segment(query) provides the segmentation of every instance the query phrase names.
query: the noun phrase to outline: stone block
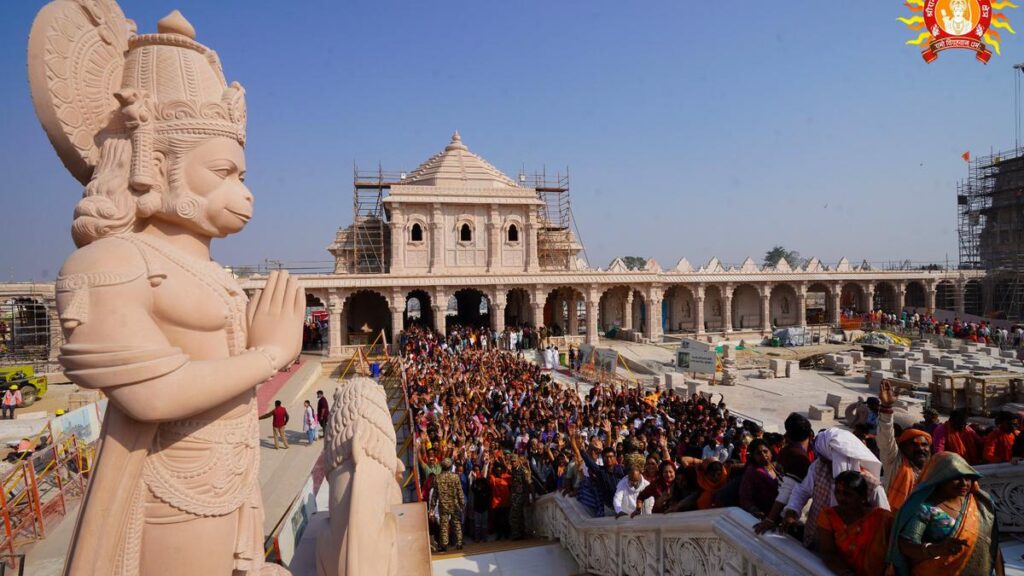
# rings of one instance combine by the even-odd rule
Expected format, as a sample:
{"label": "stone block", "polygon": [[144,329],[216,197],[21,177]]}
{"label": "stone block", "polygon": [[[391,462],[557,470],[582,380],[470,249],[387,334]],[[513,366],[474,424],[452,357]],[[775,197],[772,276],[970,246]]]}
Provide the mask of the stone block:
{"label": "stone block", "polygon": [[706,382],[700,380],[690,379],[688,378],[684,380],[687,393],[687,398],[691,397],[695,394],[702,392]]}
{"label": "stone block", "polygon": [[827,405],[810,405],[808,411],[808,419],[813,421],[830,422],[834,419],[835,413],[832,407]]}
{"label": "stone block", "polygon": [[880,390],[881,381],[884,379],[894,378],[893,372],[882,370],[876,370],[871,372],[869,380],[869,389],[873,395],[877,395]]}
{"label": "stone block", "polygon": [[918,363],[922,362],[924,357],[923,353],[919,352],[912,352],[905,353],[904,358],[914,363]]}
{"label": "stone block", "polygon": [[836,363],[836,358],[841,355],[831,353],[829,354],[825,354],[823,358],[823,367],[827,369],[833,369]]}
{"label": "stone block", "polygon": [[916,383],[925,384],[929,384],[932,382],[933,368],[928,365],[916,364],[909,367],[907,371],[908,379]]}
{"label": "stone block", "polygon": [[866,367],[873,372],[877,370],[889,370],[891,365],[891,360],[887,358],[867,358],[864,362]]}
{"label": "stone block", "polygon": [[1017,354],[1015,350],[1000,350],[999,356],[1002,358],[1013,359],[1017,359]]}
{"label": "stone block", "polygon": [[827,394],[826,401],[826,405],[830,406],[833,410],[833,414],[843,414],[842,410],[843,406],[842,397],[838,395],[834,394]]}
{"label": "stone block", "polygon": [[952,370],[954,371],[962,369],[964,366],[963,360],[959,357],[945,355],[940,358],[939,365],[948,370]]}
{"label": "stone block", "polygon": [[859,364],[863,362],[864,358],[863,352],[859,350],[854,350],[847,353],[853,360],[853,364]]}
{"label": "stone block", "polygon": [[905,358],[894,358],[891,362],[891,370],[897,374],[901,375],[906,373],[908,368],[912,363]]}
{"label": "stone block", "polygon": [[785,365],[786,361],[781,359],[774,358],[769,360],[769,370],[773,373],[775,377],[786,377],[786,370]]}
{"label": "stone block", "polygon": [[800,369],[799,361],[795,360],[790,360],[786,362],[785,373],[786,378],[792,378],[797,376]]}

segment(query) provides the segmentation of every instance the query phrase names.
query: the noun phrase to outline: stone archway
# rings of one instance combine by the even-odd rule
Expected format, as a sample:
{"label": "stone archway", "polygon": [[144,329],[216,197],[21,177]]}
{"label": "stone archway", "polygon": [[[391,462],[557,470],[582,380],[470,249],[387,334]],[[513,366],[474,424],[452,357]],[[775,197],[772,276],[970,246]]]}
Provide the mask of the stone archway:
{"label": "stone archway", "polygon": [[407,293],[403,322],[405,329],[415,326],[431,329],[435,326],[434,321],[434,314],[432,306],[432,297],[427,291],[420,289],[416,289]]}
{"label": "stone archway", "polygon": [[[455,292],[449,301],[447,326],[459,325],[469,327],[484,328],[490,327],[490,298],[480,290],[475,288],[464,288]],[[454,314],[452,314],[452,300],[455,304]]]}
{"label": "stone archway", "polygon": [[798,312],[799,301],[797,291],[792,285],[783,283],[784,284],[777,284],[771,288],[769,304],[769,320],[772,326],[779,327],[785,327],[794,326],[799,324],[799,310]]}
{"label": "stone archway", "polygon": [[952,311],[956,311],[956,287],[952,281],[944,280],[937,284],[936,291],[935,308],[939,310]]}
{"label": "stone archway", "polygon": [[696,302],[693,292],[687,287],[683,285],[673,285],[664,293],[664,309],[665,333],[697,331],[696,323],[697,319]]}
{"label": "stone archway", "polygon": [[373,342],[383,329],[385,333],[385,343],[391,343],[394,332],[392,325],[392,315],[387,297],[375,290],[361,290],[349,295],[344,306],[343,321],[345,325],[348,340],[343,344],[368,344]]}
{"label": "stone archway", "polygon": [[575,288],[568,286],[561,286],[550,291],[545,299],[544,312],[544,326],[548,328],[550,333],[555,336],[570,335],[579,335],[586,327],[586,317],[585,298],[582,292]]}
{"label": "stone archway", "polygon": [[840,305],[843,310],[849,310],[856,314],[865,312],[864,307],[864,297],[865,293],[863,287],[859,284],[852,282],[848,282],[841,287]]}
{"label": "stone archway", "polygon": [[731,302],[732,330],[761,330],[761,299],[760,294],[756,287],[750,284],[741,284],[734,289]]}
{"label": "stone archway", "polygon": [[898,304],[897,291],[895,285],[887,281],[876,282],[873,296],[872,309],[880,311],[887,314],[896,314],[903,311],[898,309]]}
{"label": "stone archway", "polygon": [[705,288],[704,311],[704,315],[705,331],[720,331],[724,330],[724,307],[723,294],[721,288],[715,285],[710,285]]}
{"label": "stone archway", "polygon": [[920,310],[922,311],[927,308],[927,289],[921,281],[911,280],[906,285],[904,301],[905,307],[916,311]]}
{"label": "stone archway", "polygon": [[834,317],[832,291],[828,285],[823,283],[813,283],[808,286],[805,301],[805,321],[808,325],[827,324]]}
{"label": "stone archway", "polygon": [[306,291],[306,306],[302,340],[302,349],[307,352],[314,351],[322,351],[328,346],[328,331],[329,313],[325,304],[325,300],[320,292],[314,290]]}
{"label": "stone archway", "polygon": [[521,288],[516,288],[509,290],[506,294],[506,303],[504,313],[504,325],[507,327],[520,327],[529,325],[531,317],[531,302],[529,292]]}

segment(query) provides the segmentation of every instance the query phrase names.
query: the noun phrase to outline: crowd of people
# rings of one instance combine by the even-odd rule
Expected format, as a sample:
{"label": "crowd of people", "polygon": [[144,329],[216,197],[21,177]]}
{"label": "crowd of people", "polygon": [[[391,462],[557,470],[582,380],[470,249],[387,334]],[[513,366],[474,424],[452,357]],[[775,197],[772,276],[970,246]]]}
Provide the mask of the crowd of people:
{"label": "crowd of people", "polygon": [[503,350],[474,328],[454,327],[446,337],[415,327],[402,334],[403,371],[415,420],[415,444],[423,497],[428,501],[434,549],[461,548],[466,537],[476,541],[525,538],[530,532],[530,504],[539,496],[553,492],[576,499],[593,516],[613,516],[624,523],[637,516],[738,506],[756,518],[755,532],[786,532],[816,551],[830,568],[841,574],[874,574],[889,565],[899,574],[1001,574],[993,501],[979,487],[975,464],[1013,461],[1024,456],[1016,415],[1000,413],[992,429],[979,429],[959,410],[942,423],[933,415],[905,430],[892,419],[896,396],[886,381],[878,398],[865,406],[867,426],[859,426],[857,434],[838,427],[815,431],[806,417],[794,412],[784,422],[785,434],[767,433],[757,423],[733,416],[725,403],[698,394],[687,398],[669,391],[595,385],[584,393],[553,381],[550,373],[518,354]]}
{"label": "crowd of people", "polygon": [[915,311],[905,310],[898,314],[877,310],[861,314],[848,309],[841,312],[842,320],[859,319],[871,325],[900,334],[915,334],[919,337],[923,338],[929,335],[935,335],[966,340],[990,345],[1020,348],[1024,339],[1024,327],[1015,325],[1008,329],[995,326],[986,321],[970,322],[955,317],[952,322],[939,319],[933,315],[925,314]]}

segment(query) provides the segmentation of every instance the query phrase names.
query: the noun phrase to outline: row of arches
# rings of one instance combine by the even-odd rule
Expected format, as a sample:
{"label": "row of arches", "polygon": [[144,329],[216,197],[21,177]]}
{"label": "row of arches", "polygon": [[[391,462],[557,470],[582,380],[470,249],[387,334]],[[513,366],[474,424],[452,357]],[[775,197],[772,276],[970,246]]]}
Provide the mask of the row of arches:
{"label": "row of arches", "polygon": [[[838,298],[833,293],[835,285],[822,282],[808,284],[803,300],[793,284],[779,283],[767,287],[767,313],[760,287],[751,283],[735,284],[728,299],[724,287],[712,284],[705,286],[699,311],[696,291],[688,285],[672,285],[665,288],[660,306],[648,307],[648,293],[627,285],[603,287],[593,312],[596,316],[595,328],[603,333],[616,328],[650,332],[676,332],[736,330],[765,330],[767,325],[776,327],[831,323],[838,317],[837,308],[858,313],[874,310],[896,311],[901,303],[896,283],[882,281],[866,285],[854,281],[840,284]],[[523,288],[505,290],[503,304],[496,307],[490,295],[478,288],[463,288],[452,293],[440,308],[432,291],[424,289],[409,290],[397,311],[383,292],[371,289],[358,290],[344,300],[341,332],[349,336],[384,331],[390,339],[397,331],[416,325],[440,328],[456,325],[499,328],[519,326],[546,327],[555,335],[587,335],[589,310],[584,292],[572,285],[550,288],[542,302],[534,302],[534,292]],[[981,282],[973,280],[966,283],[963,296],[957,296],[957,286],[948,280],[936,284],[935,308],[953,310],[959,297],[969,304],[966,313],[981,315]],[[906,308],[924,310],[928,305],[927,287],[922,281],[909,281],[904,286],[902,305]],[[311,305],[324,303],[312,296]],[[653,315],[656,326],[649,326]]]}

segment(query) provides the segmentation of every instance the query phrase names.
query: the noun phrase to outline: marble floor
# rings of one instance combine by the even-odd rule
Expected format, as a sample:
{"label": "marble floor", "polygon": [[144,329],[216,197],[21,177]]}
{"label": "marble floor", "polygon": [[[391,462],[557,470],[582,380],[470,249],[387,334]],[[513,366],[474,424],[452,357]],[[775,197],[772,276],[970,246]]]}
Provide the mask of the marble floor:
{"label": "marble floor", "polygon": [[432,576],[465,576],[478,575],[501,576],[574,576],[582,574],[572,556],[556,542],[546,545],[466,556],[439,559],[432,562]]}

